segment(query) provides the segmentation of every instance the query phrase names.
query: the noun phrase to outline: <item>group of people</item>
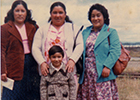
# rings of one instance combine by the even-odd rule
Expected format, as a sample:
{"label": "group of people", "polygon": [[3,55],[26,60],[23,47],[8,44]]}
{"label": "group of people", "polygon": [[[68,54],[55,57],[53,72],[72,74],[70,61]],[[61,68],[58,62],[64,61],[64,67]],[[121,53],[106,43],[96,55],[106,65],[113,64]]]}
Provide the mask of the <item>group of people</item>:
{"label": "group of people", "polygon": [[[51,5],[50,10],[50,17],[47,23],[43,26],[38,26],[31,16],[31,12],[28,8],[26,3],[22,0],[17,0],[13,2],[11,9],[8,12],[5,18],[5,24],[1,25],[1,80],[6,82],[8,77],[14,80],[14,84],[13,91],[3,86],[1,99],[4,100],[69,100],[119,100],[118,92],[117,87],[115,80],[117,76],[113,72],[113,67],[115,63],[119,57],[121,53],[121,48],[118,35],[116,30],[109,27],[109,16],[108,11],[103,5],[99,4],[93,4],[90,8],[88,12],[88,19],[91,23],[91,25],[82,31],[81,31],[76,40],[76,45],[73,51],[75,37],[80,29],[81,28],[77,26],[68,18],[65,5],[61,2],[55,2]],[[79,86],[78,82],[75,63],[76,63],[82,54],[83,58],[83,71],[79,78]]]}

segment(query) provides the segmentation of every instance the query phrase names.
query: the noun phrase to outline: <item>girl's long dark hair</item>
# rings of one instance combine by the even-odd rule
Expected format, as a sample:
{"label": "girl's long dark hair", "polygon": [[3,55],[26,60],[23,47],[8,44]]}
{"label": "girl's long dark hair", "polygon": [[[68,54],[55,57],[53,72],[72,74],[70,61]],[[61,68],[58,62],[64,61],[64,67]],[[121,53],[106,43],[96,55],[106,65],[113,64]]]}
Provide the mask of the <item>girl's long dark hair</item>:
{"label": "girl's long dark hair", "polygon": [[14,21],[14,10],[17,6],[18,5],[20,4],[23,5],[23,6],[26,10],[27,11],[27,15],[25,21],[23,22],[27,22],[27,21],[35,25],[36,23],[36,21],[34,20],[32,20],[31,16],[31,12],[28,8],[26,3],[22,0],[15,0],[17,1],[13,2],[11,9],[9,10],[6,17],[5,18],[4,22],[7,23],[9,20]]}

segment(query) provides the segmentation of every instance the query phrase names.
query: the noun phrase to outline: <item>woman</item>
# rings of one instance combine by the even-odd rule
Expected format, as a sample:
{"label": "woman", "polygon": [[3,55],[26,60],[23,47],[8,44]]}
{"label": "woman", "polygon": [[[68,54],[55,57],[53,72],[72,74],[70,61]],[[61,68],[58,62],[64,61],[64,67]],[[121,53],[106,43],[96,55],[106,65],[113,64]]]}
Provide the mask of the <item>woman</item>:
{"label": "woman", "polygon": [[28,11],[27,5],[24,1],[20,0],[15,0],[17,1],[13,2],[12,6],[7,15],[5,18],[5,24],[1,26],[1,45],[2,49],[1,56],[1,80],[3,81],[7,81],[7,78],[10,78],[14,80],[14,85],[13,90],[9,90],[8,88],[4,87],[3,88],[2,96],[2,100],[39,100],[40,98],[39,87],[40,77],[37,70],[37,64],[33,57],[32,58],[31,50],[33,38],[34,35],[38,26],[37,26],[35,21],[31,19],[31,13],[29,9]]}
{"label": "woman", "polygon": [[[52,4],[50,8],[50,14],[51,16],[48,22],[43,26],[39,28],[35,35],[33,43],[32,52],[35,59],[38,63],[40,67],[39,68],[40,71],[42,75],[46,76],[48,72],[48,65],[50,62],[48,54],[48,50],[54,45],[58,45],[62,48],[63,48],[65,54],[64,57],[63,61],[66,65],[66,69],[68,69],[68,72],[72,72],[76,73],[76,71],[74,67],[76,63],[83,51],[83,45],[82,34],[79,34],[79,35],[76,42],[76,46],[73,52],[74,39],[76,35],[80,28],[76,28],[76,26],[72,24],[72,22],[66,14],[66,8],[64,4],[60,2],[56,2]],[[75,75],[75,81],[77,81],[76,76],[76,74]]]}
{"label": "woman", "polygon": [[[92,24],[92,25],[86,28],[82,33],[84,42],[83,61],[84,61],[83,68],[84,70],[82,74],[79,79],[80,86],[79,87],[77,96],[77,100],[118,100],[118,93],[116,84],[115,80],[117,76],[115,74],[114,76],[113,69],[112,71],[113,66],[119,57],[121,53],[121,48],[118,35],[116,30],[108,27],[109,23],[109,15],[107,9],[103,6],[99,4],[94,4],[96,5],[92,5],[88,13],[88,19]],[[110,41],[110,45],[109,46],[109,41]]]}

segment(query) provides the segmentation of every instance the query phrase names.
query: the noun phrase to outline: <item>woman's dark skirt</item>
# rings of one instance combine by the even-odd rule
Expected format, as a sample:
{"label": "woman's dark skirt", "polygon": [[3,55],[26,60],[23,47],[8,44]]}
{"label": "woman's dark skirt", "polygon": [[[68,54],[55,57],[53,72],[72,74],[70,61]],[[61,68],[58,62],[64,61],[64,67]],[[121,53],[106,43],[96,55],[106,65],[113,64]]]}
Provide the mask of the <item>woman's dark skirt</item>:
{"label": "woman's dark skirt", "polygon": [[16,81],[14,82],[14,86],[13,90],[11,90],[5,87],[3,87],[2,98],[2,100],[40,100],[40,77],[37,70],[37,64],[31,54],[26,54],[25,57],[24,68],[24,72],[23,79],[20,81]]}

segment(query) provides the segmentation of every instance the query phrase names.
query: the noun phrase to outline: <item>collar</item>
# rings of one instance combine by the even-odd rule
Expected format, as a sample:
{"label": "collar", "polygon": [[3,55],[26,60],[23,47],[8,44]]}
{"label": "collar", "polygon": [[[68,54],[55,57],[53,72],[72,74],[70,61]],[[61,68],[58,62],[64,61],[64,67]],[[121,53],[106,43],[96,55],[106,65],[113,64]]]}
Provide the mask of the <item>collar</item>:
{"label": "collar", "polygon": [[57,72],[59,72],[60,71],[65,77],[67,72],[67,70],[66,72],[65,65],[63,62],[60,67],[61,68],[56,70],[56,68],[53,68],[54,66],[53,67],[51,63],[49,66],[49,73],[52,78],[56,73]]}
{"label": "collar", "polygon": [[[17,29],[13,21],[9,20],[7,24],[11,27],[7,30],[12,34],[18,39],[22,42],[22,40],[18,30]],[[30,22],[25,22],[25,26],[27,34],[28,39],[31,33],[32,34],[33,29],[35,28],[34,25],[29,23]]]}
{"label": "collar", "polygon": [[60,28],[58,31],[54,26],[50,24],[50,28],[53,33],[59,33],[63,31],[64,27],[64,26],[65,22]]}
{"label": "collar", "polygon": [[63,63],[62,62],[59,68],[55,68],[51,62],[51,64],[52,68],[57,71],[58,71],[63,67]]}

